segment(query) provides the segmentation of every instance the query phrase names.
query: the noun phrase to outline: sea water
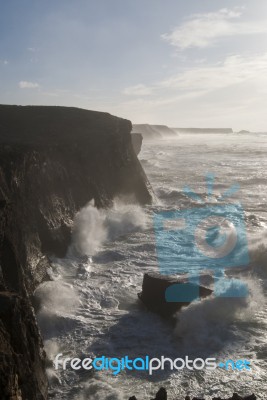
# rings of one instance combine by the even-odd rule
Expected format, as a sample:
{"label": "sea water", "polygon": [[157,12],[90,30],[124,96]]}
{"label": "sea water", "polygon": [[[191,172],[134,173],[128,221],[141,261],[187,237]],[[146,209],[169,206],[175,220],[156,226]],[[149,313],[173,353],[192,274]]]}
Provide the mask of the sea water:
{"label": "sea water", "polygon": [[[65,259],[55,259],[50,274],[53,281],[43,283],[36,291],[36,296],[42,300],[38,318],[49,361],[47,371],[50,383],[49,398],[69,400],[111,400],[128,399],[133,394],[139,399],[151,399],[160,386],[166,387],[170,399],[182,398],[186,395],[209,398],[218,396],[227,397],[236,391],[243,395],[254,393],[263,400],[267,391],[266,281],[267,277],[267,134],[185,134],[171,140],[145,141],[138,157],[153,187],[156,197],[153,205],[142,207],[132,203],[132,199],[116,199],[112,208],[108,210],[98,210],[90,203],[76,215],[74,224],[72,245]],[[182,309],[171,323],[148,311],[140,304],[136,294],[141,291],[144,272],[160,272],[153,220],[154,215],[160,212],[191,209],[198,206],[196,199],[188,197],[183,188],[189,186],[196,192],[207,206],[217,206],[221,195],[232,185],[239,183],[240,188],[228,202],[239,202],[243,208],[250,260],[248,268],[238,274],[250,290],[247,298],[222,298],[213,296]],[[151,376],[145,371],[123,371],[115,376],[110,370],[95,372],[81,370],[75,371],[69,368],[55,370],[52,361],[59,352],[65,357],[119,357],[169,357],[173,359],[187,355],[193,357],[214,357],[218,360],[235,359],[246,359],[251,361],[251,371],[227,371],[223,369],[195,371],[171,371],[167,369],[157,371]],[[215,176],[212,196],[208,194],[205,177],[209,173]],[[187,266],[193,270],[199,268],[198,260],[191,257]],[[170,253],[176,258],[170,243]]]}

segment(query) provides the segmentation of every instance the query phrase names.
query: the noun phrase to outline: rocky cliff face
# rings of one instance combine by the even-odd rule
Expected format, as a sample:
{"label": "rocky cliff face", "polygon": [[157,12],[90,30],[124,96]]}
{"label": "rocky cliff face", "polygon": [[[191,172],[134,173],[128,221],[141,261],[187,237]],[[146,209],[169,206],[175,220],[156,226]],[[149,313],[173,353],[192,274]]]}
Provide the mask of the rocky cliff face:
{"label": "rocky cliff face", "polygon": [[145,140],[156,140],[160,139],[173,138],[177,137],[177,132],[174,130],[165,125],[161,125],[141,124],[134,124],[132,130],[132,134],[136,134],[138,133],[142,135]]}
{"label": "rocky cliff face", "polygon": [[0,399],[45,399],[47,395],[47,383],[44,371],[44,356],[42,345],[31,304],[31,295],[39,283],[48,278],[49,254],[64,256],[71,239],[71,225],[75,213],[93,198],[97,207],[107,207],[117,195],[133,195],[139,203],[149,203],[152,199],[152,192],[146,177],[133,149],[130,134],[132,127],[130,122],[104,113],[64,107],[36,107],[0,106],[0,308]]}
{"label": "rocky cliff face", "polygon": [[132,144],[135,152],[137,156],[140,153],[142,146],[143,139],[142,134],[138,133],[132,133],[131,136],[132,140]]}

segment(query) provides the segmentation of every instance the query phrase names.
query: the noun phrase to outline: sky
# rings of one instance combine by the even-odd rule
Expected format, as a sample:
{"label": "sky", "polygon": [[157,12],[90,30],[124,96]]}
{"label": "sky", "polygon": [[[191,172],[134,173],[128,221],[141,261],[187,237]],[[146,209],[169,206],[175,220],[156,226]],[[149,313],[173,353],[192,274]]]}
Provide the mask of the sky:
{"label": "sky", "polygon": [[267,131],[267,0],[261,0],[95,0],[0,0],[0,104],[27,104],[72,106],[107,112],[129,119],[134,123],[166,124],[172,127],[231,127],[235,130]]}

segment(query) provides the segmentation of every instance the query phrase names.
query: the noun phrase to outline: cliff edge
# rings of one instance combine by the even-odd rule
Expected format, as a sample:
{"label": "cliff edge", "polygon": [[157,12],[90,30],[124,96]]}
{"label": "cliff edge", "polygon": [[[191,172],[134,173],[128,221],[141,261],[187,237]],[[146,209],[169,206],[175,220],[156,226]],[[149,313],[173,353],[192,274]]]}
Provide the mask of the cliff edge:
{"label": "cliff edge", "polygon": [[71,230],[73,218],[77,211],[93,198],[97,207],[108,207],[115,196],[128,195],[134,196],[137,202],[143,204],[152,202],[152,192],[149,183],[133,149],[130,132],[132,128],[131,122],[104,113],[66,107],[18,106],[0,105],[0,362],[0,399],[38,399],[43,400],[47,398],[47,382],[45,374],[45,357],[30,298],[38,284],[49,278],[46,271],[49,266],[49,253],[59,257],[64,256],[71,240]]}

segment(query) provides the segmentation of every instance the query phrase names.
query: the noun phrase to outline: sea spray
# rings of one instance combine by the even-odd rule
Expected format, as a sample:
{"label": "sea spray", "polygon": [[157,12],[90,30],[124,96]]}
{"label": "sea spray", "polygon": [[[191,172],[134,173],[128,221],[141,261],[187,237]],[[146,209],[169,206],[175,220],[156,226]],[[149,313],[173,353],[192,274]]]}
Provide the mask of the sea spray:
{"label": "sea spray", "polygon": [[78,294],[73,286],[65,282],[62,277],[62,280],[51,281],[42,283],[36,290],[34,294],[35,302],[40,306],[37,314],[37,318],[39,326],[45,339],[55,336],[61,332],[65,332],[70,329],[76,324],[75,315],[78,307],[80,303]]}
{"label": "sea spray", "polygon": [[[190,305],[182,310],[177,316],[177,320],[175,330],[175,334],[182,343],[184,349],[194,349],[197,353],[214,352],[220,351],[229,341],[233,343],[235,339],[230,326],[238,321],[252,321],[255,316],[255,311],[259,311],[264,305],[265,301],[261,286],[256,280],[246,277],[244,282],[248,285],[249,291],[249,297],[237,298],[210,297],[200,301],[194,302]],[[239,285],[239,281],[233,280],[233,284]]]}
{"label": "sea spray", "polygon": [[133,204],[125,204],[118,200],[115,200],[112,207],[108,209],[98,209],[89,204],[78,212],[74,220],[73,233],[73,244],[70,251],[92,256],[98,251],[104,243],[110,240],[113,240],[118,237],[137,230],[143,229],[146,227],[147,219],[146,214],[139,205]]}

